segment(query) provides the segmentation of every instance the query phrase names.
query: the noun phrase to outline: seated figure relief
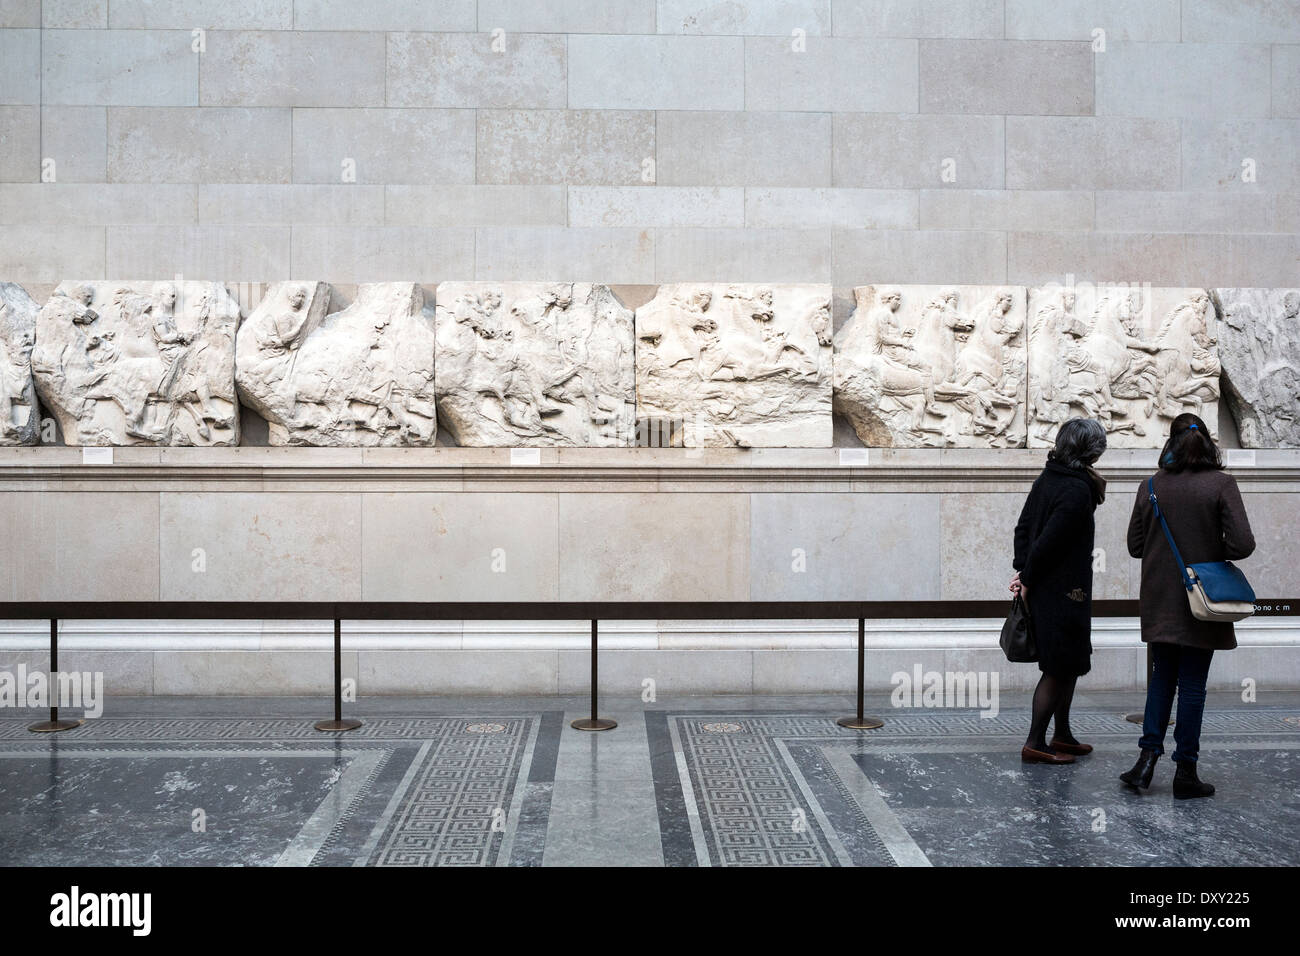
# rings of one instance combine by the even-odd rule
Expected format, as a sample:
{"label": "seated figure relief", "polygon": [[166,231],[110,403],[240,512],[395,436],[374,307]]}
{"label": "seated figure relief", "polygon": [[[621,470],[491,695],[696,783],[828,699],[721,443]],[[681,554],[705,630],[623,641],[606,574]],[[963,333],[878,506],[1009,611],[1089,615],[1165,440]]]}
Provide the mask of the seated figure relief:
{"label": "seated figure relief", "polygon": [[766,447],[828,447],[832,441],[831,394],[831,286],[680,284],[660,286],[655,297],[636,311],[637,419],[680,422],[681,444],[690,447],[715,446]]}
{"label": "seated figure relief", "polygon": [[862,286],[854,289],[855,311],[835,338],[835,409],[850,421],[863,444],[876,447],[1022,447],[1025,443],[1024,393],[1026,377],[1024,288],[1017,287]]}
{"label": "seated figure relief", "polygon": [[630,443],[635,395],[632,312],[623,306],[607,286],[583,283],[445,282],[437,289],[437,400],[443,426],[462,446],[616,446]]}
{"label": "seated figure relief", "polygon": [[34,344],[38,306],[22,287],[12,283],[0,282],[0,445],[18,445],[35,444],[40,438],[39,404],[31,369],[31,354]]}
{"label": "seated figure relief", "polygon": [[241,398],[267,420],[271,445],[353,446],[427,446],[435,443],[437,427],[434,390],[434,337],[432,312],[419,285],[394,282],[359,285],[354,302],[331,312],[332,304],[341,304],[327,283],[286,282],[274,285],[240,329],[237,346],[237,382]]}
{"label": "seated figure relief", "polygon": [[1040,448],[1052,444],[1059,424],[1080,414],[1101,421],[1115,447],[1160,447],[1172,419],[1186,410],[1202,416],[1213,428],[1217,419],[1220,368],[1214,332],[1215,311],[1205,290],[1094,286],[1034,288],[1030,290],[1029,381],[1030,445]]}
{"label": "seated figure relief", "polygon": [[32,352],[32,370],[42,402],[55,416],[67,445],[236,445],[239,440],[238,406],[234,386],[234,338],[241,314],[238,304],[220,282],[69,282],[61,283],[37,316],[36,344]]}

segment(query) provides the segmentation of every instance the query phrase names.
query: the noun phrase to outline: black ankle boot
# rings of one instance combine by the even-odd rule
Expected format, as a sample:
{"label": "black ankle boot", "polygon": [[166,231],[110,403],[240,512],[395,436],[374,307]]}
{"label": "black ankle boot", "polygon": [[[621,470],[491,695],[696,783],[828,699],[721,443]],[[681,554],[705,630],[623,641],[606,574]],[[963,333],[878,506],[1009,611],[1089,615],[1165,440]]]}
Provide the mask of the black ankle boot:
{"label": "black ankle boot", "polygon": [[1197,775],[1196,762],[1178,761],[1176,765],[1176,771],[1173,783],[1173,794],[1175,798],[1180,799],[1207,797],[1215,793],[1215,787],[1211,784],[1200,781]]}
{"label": "black ankle boot", "polygon": [[1133,768],[1120,776],[1121,781],[1130,786],[1148,789],[1151,783],[1156,763],[1160,755],[1153,751],[1141,750],[1138,759]]}

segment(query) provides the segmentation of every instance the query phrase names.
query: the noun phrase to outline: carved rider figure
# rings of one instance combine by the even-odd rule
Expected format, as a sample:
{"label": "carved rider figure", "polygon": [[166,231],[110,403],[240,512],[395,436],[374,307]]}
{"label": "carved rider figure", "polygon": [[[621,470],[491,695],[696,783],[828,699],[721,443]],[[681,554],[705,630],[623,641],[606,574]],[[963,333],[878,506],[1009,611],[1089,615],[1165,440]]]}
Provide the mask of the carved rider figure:
{"label": "carved rider figure", "polygon": [[286,296],[288,310],[283,312],[271,312],[268,320],[258,330],[257,343],[260,351],[278,355],[299,348],[310,313],[303,308],[307,302],[307,289],[301,285],[290,288]]}

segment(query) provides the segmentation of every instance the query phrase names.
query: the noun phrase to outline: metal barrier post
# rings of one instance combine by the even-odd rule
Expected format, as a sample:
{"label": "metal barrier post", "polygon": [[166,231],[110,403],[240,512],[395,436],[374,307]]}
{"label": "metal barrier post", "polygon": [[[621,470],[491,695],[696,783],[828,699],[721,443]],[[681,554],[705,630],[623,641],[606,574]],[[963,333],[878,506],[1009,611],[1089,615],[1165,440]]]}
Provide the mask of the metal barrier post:
{"label": "metal barrier post", "polygon": [[883,722],[880,718],[864,716],[865,670],[865,618],[858,618],[858,625],[857,694],[856,716],[840,718],[835,722],[842,727],[861,730],[876,729],[883,726]]}
{"label": "metal barrier post", "polygon": [[57,656],[58,624],[57,618],[50,618],[50,662],[47,686],[50,697],[50,716],[48,721],[43,721],[32,724],[27,729],[32,732],[44,733],[68,730],[81,725],[85,720],[59,719],[57,703],[58,697],[58,660]]}
{"label": "metal barrier post", "polygon": [[356,719],[343,719],[342,715],[341,664],[341,621],[337,616],[334,620],[334,718],[330,720],[321,720],[314,724],[314,728],[318,731],[332,731],[337,732],[353,730],[361,726],[362,722]]}
{"label": "metal barrier post", "polygon": [[609,730],[617,727],[617,722],[611,719],[598,718],[597,713],[598,671],[598,625],[596,619],[591,619],[591,648],[590,652],[591,668],[590,691],[590,718],[582,718],[572,721],[571,728],[587,731],[600,731]]}

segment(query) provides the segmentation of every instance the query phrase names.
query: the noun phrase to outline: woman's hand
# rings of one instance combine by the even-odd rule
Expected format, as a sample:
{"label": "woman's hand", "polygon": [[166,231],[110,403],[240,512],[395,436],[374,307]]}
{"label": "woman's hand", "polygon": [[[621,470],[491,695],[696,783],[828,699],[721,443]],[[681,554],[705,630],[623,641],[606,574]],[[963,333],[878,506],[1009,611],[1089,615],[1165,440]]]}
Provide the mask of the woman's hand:
{"label": "woman's hand", "polygon": [[1009,584],[1009,590],[1014,594],[1022,598],[1022,600],[1027,600],[1027,587],[1021,582],[1019,572],[1016,572]]}

